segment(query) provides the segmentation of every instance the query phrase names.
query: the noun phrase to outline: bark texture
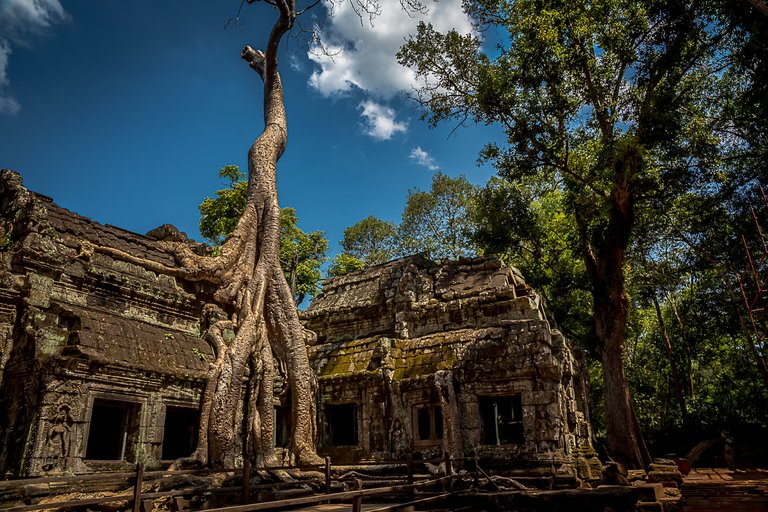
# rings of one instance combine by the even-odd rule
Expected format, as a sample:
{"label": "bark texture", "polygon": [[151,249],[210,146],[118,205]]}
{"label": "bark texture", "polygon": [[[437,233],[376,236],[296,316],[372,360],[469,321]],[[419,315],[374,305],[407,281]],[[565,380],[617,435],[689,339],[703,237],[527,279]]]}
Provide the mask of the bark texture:
{"label": "bark texture", "polygon": [[82,252],[85,258],[92,251],[102,252],[153,270],[189,280],[207,281],[216,285],[215,304],[209,305],[207,338],[215,349],[216,359],[211,363],[202,405],[198,448],[190,459],[176,462],[194,462],[221,467],[234,467],[245,456],[258,465],[276,463],[273,442],[274,407],[273,400],[274,381],[280,372],[290,386],[292,416],[291,449],[294,461],[301,464],[315,464],[321,462],[315,451],[315,381],[309,365],[306,344],[313,335],[301,326],[291,290],[280,267],[279,256],[280,213],[276,187],[276,165],[287,144],[287,127],[282,86],[278,69],[277,51],[281,38],[292,26],[296,16],[295,6],[291,0],[275,0],[279,15],[271,31],[265,52],[246,47],[241,55],[264,81],[264,129],[250,148],[248,156],[248,196],[245,210],[233,232],[222,246],[217,257],[201,257],[182,244],[166,242],[166,248],[174,254],[179,264],[172,268],[106,247],[84,246]]}
{"label": "bark texture", "polygon": [[651,460],[635,414],[624,366],[624,345],[626,328],[628,321],[628,303],[624,265],[635,215],[635,202],[633,181],[639,165],[639,155],[630,150],[615,162],[614,182],[609,200],[610,213],[597,250],[592,244],[587,221],[576,211],[576,219],[584,261],[592,283],[593,307],[596,335],[599,341],[603,375],[606,416],[606,434],[609,452],[614,459],[632,468],[642,468],[650,464]]}

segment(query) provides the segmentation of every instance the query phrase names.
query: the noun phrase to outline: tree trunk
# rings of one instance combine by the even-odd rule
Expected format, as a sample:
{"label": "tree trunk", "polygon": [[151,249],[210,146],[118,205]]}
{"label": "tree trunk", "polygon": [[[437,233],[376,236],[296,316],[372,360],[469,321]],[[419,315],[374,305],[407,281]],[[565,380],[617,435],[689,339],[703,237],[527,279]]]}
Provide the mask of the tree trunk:
{"label": "tree trunk", "polygon": [[673,385],[680,409],[684,425],[688,425],[689,421],[685,397],[681,382],[680,376],[671,343],[664,321],[662,313],[656,294],[655,289],[652,293],[652,298],[655,308],[658,324],[669,363],[673,381]]}
{"label": "tree trunk", "polygon": [[643,468],[650,463],[650,457],[645,446],[633,408],[629,386],[624,367],[624,340],[628,316],[628,301],[624,291],[624,275],[622,267],[602,271],[603,277],[595,285],[593,293],[596,334],[601,345],[600,351],[603,374],[606,423],[606,433],[609,453],[615,460],[635,469]]}
{"label": "tree trunk", "polygon": [[644,442],[632,403],[630,390],[624,367],[624,350],[625,334],[628,321],[628,300],[626,295],[624,266],[625,256],[634,222],[634,201],[632,195],[632,180],[639,164],[639,155],[630,150],[615,163],[613,188],[609,198],[610,212],[606,223],[599,228],[599,233],[591,236],[589,223],[577,208],[575,213],[580,245],[588,274],[592,283],[593,309],[596,335],[599,341],[603,375],[606,416],[606,433],[609,453],[615,460],[633,468],[643,468],[652,461]]}
{"label": "tree trunk", "polygon": [[206,387],[203,393],[198,447],[192,458],[176,462],[195,462],[222,467],[234,467],[245,457],[262,464],[276,463],[272,438],[274,421],[273,392],[277,366],[284,367],[292,398],[292,421],[291,446],[295,462],[299,464],[315,464],[322,462],[315,452],[315,383],[308,359],[306,344],[313,335],[301,326],[293,297],[279,262],[280,213],[276,188],[276,165],[287,144],[287,129],[282,86],[277,68],[277,49],[282,36],[291,28],[296,16],[294,0],[276,0],[273,4],[281,14],[271,30],[265,54],[246,46],[241,55],[264,81],[264,128],[248,153],[248,195],[245,209],[235,229],[222,246],[218,256],[210,258],[199,256],[182,244],[168,242],[163,245],[176,256],[179,266],[169,267],[107,247],[95,247],[83,242],[80,256],[87,257],[95,250],[153,270],[185,279],[206,281],[218,287],[212,298],[218,306],[210,305],[205,311],[218,313],[210,323],[206,336],[216,351],[216,360],[210,366]]}
{"label": "tree trunk", "polygon": [[686,389],[691,400],[695,398],[695,388],[693,383],[692,358],[693,360],[691,344],[686,333],[685,323],[679,313],[674,294],[670,293],[669,298],[669,302],[680,330],[681,336],[684,342],[685,350]]}

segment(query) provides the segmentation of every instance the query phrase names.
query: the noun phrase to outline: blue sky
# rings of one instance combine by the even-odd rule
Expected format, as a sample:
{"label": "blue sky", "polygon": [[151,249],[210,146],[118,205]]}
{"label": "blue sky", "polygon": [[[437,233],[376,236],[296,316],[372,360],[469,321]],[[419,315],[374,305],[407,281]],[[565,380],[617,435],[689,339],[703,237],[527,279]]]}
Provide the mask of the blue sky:
{"label": "blue sky", "polygon": [[[257,76],[238,55],[245,43],[261,49],[276,13],[266,3],[244,5],[239,23],[224,27],[238,12],[240,0],[134,1],[115,0],[0,0],[0,167],[20,171],[27,188],[51,196],[58,204],[99,221],[141,233],[169,222],[199,240],[197,204],[224,184],[216,174],[223,165],[236,164],[245,170],[247,150],[262,128],[262,84]],[[301,20],[305,27],[317,23],[327,47],[344,49],[331,60],[308,52],[308,41],[293,37],[282,44],[281,64],[289,123],[289,145],[278,166],[278,190],[281,206],[296,207],[303,230],[325,230],[335,254],[344,228],[371,214],[398,223],[408,188],[426,189],[436,168],[450,175],[464,174],[475,184],[485,183],[493,170],[475,166],[478,149],[499,135],[498,130],[480,126],[451,132],[453,125],[430,129],[418,117],[414,104],[400,93],[414,83],[411,73],[395,64],[392,54],[416,22],[400,11],[399,2],[386,0],[373,28],[351,16],[347,3],[337,4],[333,19],[321,4]],[[443,0],[430,6],[429,18],[440,28],[469,29],[457,0]]]}

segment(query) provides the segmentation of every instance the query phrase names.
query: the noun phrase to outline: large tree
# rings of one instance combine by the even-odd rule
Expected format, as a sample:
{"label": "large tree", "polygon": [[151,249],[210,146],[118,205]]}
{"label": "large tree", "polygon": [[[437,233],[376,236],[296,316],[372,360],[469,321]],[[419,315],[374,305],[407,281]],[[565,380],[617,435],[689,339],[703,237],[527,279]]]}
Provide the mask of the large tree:
{"label": "large tree", "polygon": [[[283,271],[297,305],[301,304],[307,296],[314,296],[319,292],[321,277],[320,267],[326,260],[325,255],[328,249],[328,242],[323,231],[317,230],[307,234],[299,226],[295,208],[283,207],[280,211],[280,260]],[[219,176],[229,180],[228,187],[215,192],[214,197],[206,197],[198,207],[201,215],[199,225],[201,235],[218,247],[234,229],[247,204],[248,183],[237,165],[227,165],[219,170]]]}
{"label": "large tree", "polygon": [[248,153],[248,189],[246,205],[231,234],[221,246],[216,257],[201,257],[184,244],[165,242],[166,249],[175,255],[178,265],[171,267],[103,246],[83,246],[82,257],[95,252],[105,253],[152,270],[184,279],[207,282],[214,287],[213,302],[206,307],[208,328],[206,336],[215,349],[216,359],[210,366],[206,388],[203,393],[198,447],[192,457],[197,462],[232,467],[243,455],[258,464],[275,462],[273,435],[274,413],[273,388],[277,372],[284,368],[286,380],[290,387],[292,415],[291,449],[296,461],[303,464],[320,462],[315,450],[315,381],[309,364],[306,344],[314,335],[301,326],[291,291],[280,265],[280,214],[276,186],[276,165],[287,144],[287,126],[282,86],[278,68],[278,47],[283,36],[292,28],[297,17],[296,0],[269,0],[279,15],[270,32],[264,52],[247,46],[241,55],[264,82],[264,127]]}
{"label": "large tree", "polygon": [[433,176],[429,191],[423,191],[415,188],[408,191],[399,229],[399,241],[402,253],[427,252],[431,258],[438,260],[453,259],[474,254],[475,248],[471,239],[472,226],[469,211],[469,207],[475,192],[474,188],[463,175],[453,178],[438,171]]}
{"label": "large tree", "polygon": [[341,242],[343,253],[361,262],[366,267],[384,263],[395,257],[398,252],[397,241],[397,229],[394,224],[371,215],[348,227],[344,230]]}
{"label": "large tree", "polygon": [[560,184],[573,222],[592,293],[594,325],[603,372],[608,449],[615,458],[637,468],[650,462],[633,408],[624,365],[624,344],[629,315],[625,267],[634,236],[648,216],[663,214],[673,200],[691,188],[718,188],[717,174],[711,173],[718,155],[723,118],[719,115],[718,88],[729,64],[728,31],[712,17],[711,2],[611,0],[563,2],[556,0],[469,0],[464,6],[477,22],[478,29],[493,27],[506,32],[492,54],[484,53],[479,37],[439,33],[425,23],[399,53],[399,59],[427,80],[416,99],[425,107],[425,116],[433,123],[451,119],[498,123],[505,127],[507,144],[489,146],[482,155],[495,163],[501,175],[512,182],[531,176]]}

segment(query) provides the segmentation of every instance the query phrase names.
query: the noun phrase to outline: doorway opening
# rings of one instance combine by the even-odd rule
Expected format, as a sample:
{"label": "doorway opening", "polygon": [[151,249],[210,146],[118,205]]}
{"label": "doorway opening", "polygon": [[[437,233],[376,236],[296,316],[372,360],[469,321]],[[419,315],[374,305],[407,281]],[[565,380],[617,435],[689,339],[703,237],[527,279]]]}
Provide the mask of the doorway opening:
{"label": "doorway opening", "polygon": [[133,453],[139,429],[139,412],[140,404],[114,400],[94,399],[92,408],[85,459],[96,460],[124,460],[133,461]]}

